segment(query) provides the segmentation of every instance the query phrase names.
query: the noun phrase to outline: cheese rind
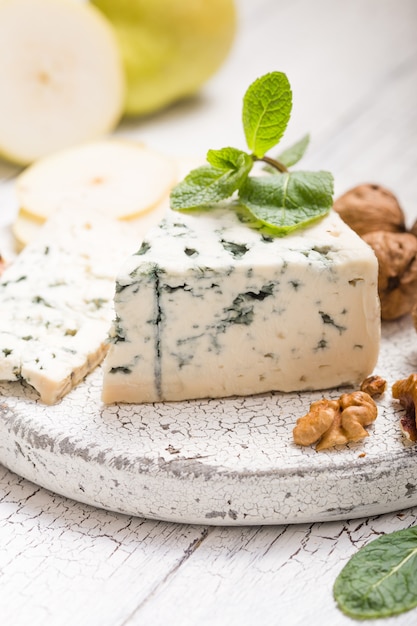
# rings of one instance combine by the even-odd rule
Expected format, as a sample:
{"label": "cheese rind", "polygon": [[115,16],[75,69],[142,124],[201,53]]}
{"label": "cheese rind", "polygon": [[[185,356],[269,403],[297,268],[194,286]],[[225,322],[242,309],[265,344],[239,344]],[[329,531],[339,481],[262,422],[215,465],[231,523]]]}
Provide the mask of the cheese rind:
{"label": "cheese rind", "polygon": [[86,376],[104,357],[107,347],[108,328],[114,315],[113,306],[114,281],[118,270],[127,253],[135,247],[137,239],[130,231],[129,227],[93,211],[85,211],[82,217],[74,210],[64,209],[56,213],[43,227],[37,240],[26,247],[13,264],[6,269],[0,280],[0,380],[24,380],[36,389],[45,403],[51,404],[57,401]]}
{"label": "cheese rind", "polygon": [[378,355],[380,331],[380,314],[377,290],[377,261],[371,249],[333,213],[313,226],[283,238],[272,237],[257,224],[244,224],[248,219],[243,209],[236,207],[236,212],[223,208],[197,213],[172,213],[148,234],[140,250],[126,261],[117,279],[115,299],[116,318],[111,333],[112,344],[105,361],[103,396],[105,402],[148,402],[253,394],[271,391],[313,390],[358,383],[373,371]]}

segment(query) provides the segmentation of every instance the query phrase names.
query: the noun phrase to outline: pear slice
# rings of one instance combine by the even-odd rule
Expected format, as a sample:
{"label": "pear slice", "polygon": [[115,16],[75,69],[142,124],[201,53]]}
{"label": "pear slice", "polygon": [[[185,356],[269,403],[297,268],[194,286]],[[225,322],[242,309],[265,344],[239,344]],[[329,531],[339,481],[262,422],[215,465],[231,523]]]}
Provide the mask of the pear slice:
{"label": "pear slice", "polygon": [[138,143],[125,140],[104,140],[86,144],[60,152],[40,160],[28,167],[16,180],[16,195],[23,213],[40,221],[45,221],[58,209],[64,206],[72,206],[74,210],[94,209],[104,213],[110,217],[120,219],[129,219],[151,209],[165,197],[177,179],[175,161]]}
{"label": "pear slice", "polygon": [[37,237],[44,222],[26,214],[21,209],[12,225],[12,231],[15,241],[16,251],[19,252],[29,243]]}
{"label": "pear slice", "polygon": [[118,47],[112,27],[101,13],[89,4],[65,0],[1,0],[0,8],[0,153],[11,161],[26,164],[53,152],[79,143],[96,139],[113,129],[120,118],[124,106],[125,88],[124,72]]}
{"label": "pear slice", "polygon": [[[128,219],[130,227],[140,242],[147,231],[161,220],[169,210],[169,196],[167,192],[152,207],[133,216],[128,218],[124,214],[121,219]],[[36,239],[46,218],[26,212],[25,208],[21,208],[12,226],[12,232],[14,236],[17,251],[19,252],[29,243]],[[175,169],[176,176],[172,177],[174,183],[183,178],[190,170],[203,164],[204,160],[190,157],[176,157],[172,164]],[[128,181],[123,182],[123,185],[132,185],[139,195],[144,186],[137,187],[138,174],[135,170],[134,176]],[[47,185],[47,191],[42,197],[42,191],[39,190],[39,202],[43,203],[43,199],[51,188],[51,182],[48,178]],[[126,186],[113,195],[118,204],[121,196],[126,193]],[[148,155],[150,151],[143,147],[133,143]],[[78,205],[76,201],[72,205],[74,211],[78,210]],[[86,196],[90,192],[86,191],[84,198],[83,206],[86,206]],[[119,212],[124,213],[123,209],[118,205]],[[91,193],[95,192],[96,187],[92,186]],[[17,183],[20,187],[20,178]],[[24,179],[23,174],[19,177]],[[36,166],[32,166],[28,171]]]}

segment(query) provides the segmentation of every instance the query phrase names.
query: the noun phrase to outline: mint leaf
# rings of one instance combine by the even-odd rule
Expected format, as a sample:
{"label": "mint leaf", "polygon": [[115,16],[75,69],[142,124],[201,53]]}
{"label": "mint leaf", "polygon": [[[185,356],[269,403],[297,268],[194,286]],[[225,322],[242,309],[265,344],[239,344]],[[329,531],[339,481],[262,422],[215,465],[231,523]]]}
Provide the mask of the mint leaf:
{"label": "mint leaf", "polygon": [[249,154],[238,149],[230,147],[226,147],[219,150],[208,150],[206,158],[208,163],[217,168],[222,169],[238,169],[242,167],[251,169],[253,164],[253,160]]}
{"label": "mint leaf", "polygon": [[361,549],[349,560],[336,579],[333,590],[335,599],[340,609],[348,616],[358,619],[371,619],[392,616],[409,610],[417,606],[417,587],[416,583],[417,561],[417,526],[408,529],[402,530],[377,538]]}
{"label": "mint leaf", "polygon": [[327,172],[308,172],[299,171],[295,172],[279,173],[273,176],[249,177],[239,191],[239,199],[255,218],[282,235],[286,234],[299,227],[304,226],[317,219],[327,214],[332,206],[333,186],[333,176]]}
{"label": "mint leaf", "polygon": [[251,84],[244,95],[242,117],[247,145],[256,157],[262,158],[266,152],[278,143],[285,131],[289,121],[292,107],[292,92],[286,75],[280,72],[272,72],[261,77]]}
{"label": "mint leaf", "polygon": [[300,161],[304,154],[309,144],[310,138],[309,134],[306,134],[297,142],[285,150],[279,155],[275,158],[280,162],[288,168],[294,165]]}
{"label": "mint leaf", "polygon": [[[285,169],[290,167],[298,162],[303,156],[309,144],[310,138],[308,134],[302,137],[303,138],[285,150],[280,154],[272,160],[269,158],[269,162],[274,161],[277,163],[282,165]],[[263,169],[268,172],[274,174],[278,173],[277,167],[273,167],[270,165],[266,165]],[[264,157],[265,162],[268,162],[267,157]]]}
{"label": "mint leaf", "polygon": [[249,155],[242,153],[236,160],[237,162],[235,167],[225,168],[213,167],[212,165],[202,166],[191,171],[184,180],[174,187],[170,195],[170,200],[171,208],[175,210],[187,210],[205,206],[225,199],[231,196],[236,190],[240,188],[252,168],[253,162]]}

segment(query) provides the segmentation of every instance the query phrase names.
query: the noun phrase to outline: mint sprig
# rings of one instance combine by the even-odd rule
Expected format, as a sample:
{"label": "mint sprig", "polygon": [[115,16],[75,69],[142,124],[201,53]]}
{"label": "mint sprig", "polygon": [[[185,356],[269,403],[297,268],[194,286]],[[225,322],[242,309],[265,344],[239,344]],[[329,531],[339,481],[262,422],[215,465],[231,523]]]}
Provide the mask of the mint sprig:
{"label": "mint sprig", "polygon": [[[250,153],[231,147],[207,151],[207,164],[191,171],[184,180],[174,187],[170,195],[171,208],[175,210],[191,210],[206,207],[227,199],[237,192],[241,204],[259,221],[279,235],[284,235],[326,215],[333,204],[333,177],[329,172],[289,171],[303,156],[309,142],[308,135],[282,152],[276,159],[265,153],[278,144],[286,129],[290,118],[292,106],[292,92],[286,75],[280,72],[272,72],[259,78],[250,85],[243,98],[242,120],[246,140]],[[266,176],[249,176],[256,161],[265,162]]]}

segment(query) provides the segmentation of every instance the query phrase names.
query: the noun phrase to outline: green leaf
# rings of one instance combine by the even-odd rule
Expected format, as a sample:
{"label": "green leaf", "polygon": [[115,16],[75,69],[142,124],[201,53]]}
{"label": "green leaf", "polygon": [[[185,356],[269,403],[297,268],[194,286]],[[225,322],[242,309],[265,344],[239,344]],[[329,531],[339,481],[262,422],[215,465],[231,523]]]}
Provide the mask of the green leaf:
{"label": "green leaf", "polygon": [[292,94],[289,82],[285,74],[280,72],[271,72],[254,81],[244,95],[242,117],[246,141],[249,148],[258,158],[263,157],[266,152],[278,143],[285,131],[289,121],[292,107]]}
{"label": "green leaf", "polygon": [[306,134],[297,142],[285,150],[279,155],[275,158],[280,162],[288,168],[294,165],[299,162],[304,155],[310,141],[310,137],[309,134]]}
{"label": "green leaf", "polygon": [[[184,180],[174,187],[170,195],[170,200],[171,208],[175,210],[187,210],[205,206],[215,203],[230,197],[244,182],[253,165],[251,157],[242,151],[240,155],[235,154],[236,160],[236,165],[226,169],[225,165],[221,168],[210,165],[202,166],[191,171]],[[213,161],[220,160],[220,156],[214,157],[212,153],[211,157]],[[213,153],[218,153],[222,151],[209,151]]]}
{"label": "green leaf", "polygon": [[245,152],[232,147],[228,147],[218,150],[209,150],[206,157],[209,164],[216,168],[228,170],[231,169],[238,169],[242,167],[246,167],[251,168],[253,164],[253,160],[251,156]]}
{"label": "green leaf", "polygon": [[332,206],[333,200],[333,176],[327,172],[308,172],[299,171],[276,174],[272,176],[249,177],[239,192],[239,199],[255,218],[282,235],[289,233],[295,229],[308,224],[327,214]]}
{"label": "green leaf", "polygon": [[371,619],[392,616],[409,610],[417,606],[417,585],[416,581],[417,565],[417,526],[408,529],[395,532],[378,538],[361,549],[349,560],[336,579],[333,590],[335,599],[339,607],[346,615],[358,619]]}

